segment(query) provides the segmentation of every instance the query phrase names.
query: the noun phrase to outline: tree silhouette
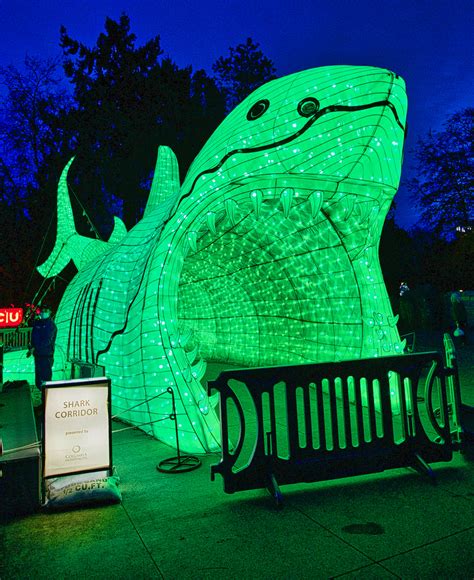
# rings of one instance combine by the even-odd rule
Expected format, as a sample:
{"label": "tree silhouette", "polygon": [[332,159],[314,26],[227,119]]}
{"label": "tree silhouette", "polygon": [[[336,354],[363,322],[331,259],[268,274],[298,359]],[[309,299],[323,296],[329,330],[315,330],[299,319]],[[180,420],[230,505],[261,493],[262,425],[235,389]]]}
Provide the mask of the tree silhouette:
{"label": "tree silhouette", "polygon": [[7,89],[0,105],[0,203],[2,250],[0,254],[0,304],[20,303],[31,299],[31,292],[40,282],[41,278],[35,270],[43,240],[49,231],[53,236],[56,201],[56,188],[58,176],[74,146],[74,133],[69,121],[73,105],[72,100],[60,86],[57,62],[27,56],[22,70],[12,66],[0,69],[0,79]]}
{"label": "tree silhouette", "polygon": [[73,105],[65,90],[59,87],[58,70],[58,63],[50,60],[43,60],[26,56],[23,71],[11,65],[0,69],[0,81],[8,89],[1,103],[0,114],[0,171],[3,182],[1,200],[9,203],[22,204],[25,212],[30,211],[28,205],[33,194],[45,185],[47,168],[45,167],[58,153],[71,148],[73,137],[68,130],[68,117]]}
{"label": "tree silhouette", "polygon": [[234,48],[229,47],[229,57],[221,57],[213,64],[212,69],[216,76],[216,83],[226,96],[227,110],[230,111],[254,90],[263,84],[275,78],[275,68],[273,62],[267,57],[263,53],[259,48],[259,44],[254,42],[251,38],[247,38],[246,42]]}
{"label": "tree silhouette", "polygon": [[[205,137],[220,121],[224,115],[224,103],[213,82],[203,71],[192,72],[191,66],[181,69],[168,58],[160,60],[162,52],[158,35],[141,46],[136,47],[136,36],[130,32],[130,19],[123,13],[118,21],[106,18],[105,33],[100,34],[95,45],[89,48],[68,36],[66,29],[61,28],[61,44],[66,58],[64,70],[74,87],[74,93],[78,106],[77,114],[79,171],[76,186],[91,213],[104,216],[109,212],[113,201],[122,200],[124,221],[130,228],[140,218],[146,201],[150,179],[159,145],[170,145],[177,155],[183,175]],[[113,224],[109,216],[108,227]]]}
{"label": "tree silhouette", "polygon": [[447,239],[453,238],[457,235],[471,231],[474,224],[474,214],[473,161],[474,157],[473,138],[473,124],[474,108],[468,108],[451,116],[446,122],[443,130],[439,132],[431,132],[424,138],[419,140],[415,152],[419,177],[410,181],[409,186],[414,200],[421,211],[421,226]]}

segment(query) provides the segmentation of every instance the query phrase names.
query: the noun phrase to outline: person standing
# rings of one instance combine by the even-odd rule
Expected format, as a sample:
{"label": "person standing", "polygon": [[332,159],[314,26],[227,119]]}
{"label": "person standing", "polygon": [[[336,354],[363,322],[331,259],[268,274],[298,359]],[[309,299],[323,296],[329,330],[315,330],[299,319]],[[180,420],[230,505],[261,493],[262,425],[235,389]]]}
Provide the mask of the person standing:
{"label": "person standing", "polygon": [[35,367],[35,381],[36,387],[41,391],[43,399],[43,390],[42,386],[45,381],[51,380],[52,376],[52,370],[54,359],[54,350],[57,331],[57,327],[51,317],[51,309],[47,306],[42,306],[39,319],[35,320],[33,326],[28,356],[34,355]]}

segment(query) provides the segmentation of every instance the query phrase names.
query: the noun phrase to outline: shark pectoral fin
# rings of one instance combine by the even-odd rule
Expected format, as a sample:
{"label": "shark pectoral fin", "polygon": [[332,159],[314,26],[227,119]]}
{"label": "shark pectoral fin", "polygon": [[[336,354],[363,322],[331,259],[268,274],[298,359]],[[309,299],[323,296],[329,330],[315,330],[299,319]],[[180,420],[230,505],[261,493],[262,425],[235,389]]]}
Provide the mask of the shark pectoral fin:
{"label": "shark pectoral fin", "polygon": [[125,225],[121,219],[115,216],[114,219],[114,228],[110,237],[107,244],[111,245],[115,244],[119,242],[124,238],[127,233],[127,230]]}

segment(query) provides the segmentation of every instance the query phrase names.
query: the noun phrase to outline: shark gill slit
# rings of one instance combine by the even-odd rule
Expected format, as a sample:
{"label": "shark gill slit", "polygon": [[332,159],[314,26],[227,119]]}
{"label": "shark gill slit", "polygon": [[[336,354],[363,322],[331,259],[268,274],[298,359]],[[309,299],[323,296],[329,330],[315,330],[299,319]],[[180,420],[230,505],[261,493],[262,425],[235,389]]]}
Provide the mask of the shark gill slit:
{"label": "shark gill slit", "polygon": [[92,287],[89,292],[87,304],[86,317],[86,321],[85,344],[85,358],[86,362],[90,362],[89,356],[90,344],[89,346],[90,334],[90,313],[92,301],[93,296],[95,292],[95,288]]}
{"label": "shark gill slit", "polygon": [[112,333],[108,342],[104,349],[97,352],[96,357],[96,364],[99,364],[99,356],[108,352],[112,345],[113,341],[115,337],[124,333],[127,327],[130,312],[135,301],[139,294],[147,271],[147,267],[152,253],[151,249],[150,249],[145,263],[143,269],[139,284],[135,293],[133,297],[128,306],[123,326]]}
{"label": "shark gill slit", "polygon": [[90,338],[91,360],[93,364],[95,360],[94,351],[94,329],[96,310],[99,297],[101,290],[103,281],[101,277],[99,284],[97,288],[93,307],[92,312],[91,321]]}
{"label": "shark gill slit", "polygon": [[[76,351],[76,343],[77,321],[78,311],[80,307],[82,297],[87,287],[88,286],[84,286],[80,291],[76,299],[72,313],[70,321],[68,340],[68,346],[67,357],[69,360],[70,352],[70,346],[71,336],[73,336],[73,353],[77,352]],[[74,333],[71,332],[74,325]]]}
{"label": "shark gill slit", "polygon": [[82,334],[83,322],[84,312],[87,299],[90,289],[92,285],[92,280],[87,286],[82,299],[81,311],[78,317],[79,323],[79,359],[82,360],[83,340]]}

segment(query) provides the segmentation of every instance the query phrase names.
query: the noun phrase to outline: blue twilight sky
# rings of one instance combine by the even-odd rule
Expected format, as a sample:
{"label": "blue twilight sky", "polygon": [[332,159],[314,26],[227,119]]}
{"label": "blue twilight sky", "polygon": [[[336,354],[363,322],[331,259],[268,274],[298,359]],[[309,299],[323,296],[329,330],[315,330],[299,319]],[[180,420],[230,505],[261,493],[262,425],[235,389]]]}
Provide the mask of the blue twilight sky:
{"label": "blue twilight sky", "polygon": [[[474,0],[279,0],[135,0],[0,0],[0,66],[11,64],[21,66],[25,54],[42,57],[59,56],[59,27],[63,23],[72,37],[91,46],[103,30],[106,16],[117,19],[123,11],[131,17],[131,28],[141,44],[155,35],[160,35],[163,51],[181,66],[192,64],[194,69],[203,68],[210,73],[212,64],[219,56],[227,54],[229,47],[244,42],[248,36],[259,42],[264,53],[273,60],[279,76],[307,68],[335,64],[361,64],[385,67],[396,72],[406,80],[409,98],[409,135],[405,153],[403,177],[413,175],[413,148],[418,137],[433,129],[439,129],[448,116],[459,109],[474,105],[472,32],[474,28]],[[416,217],[403,184],[397,196],[397,221],[405,227],[413,225]]]}

